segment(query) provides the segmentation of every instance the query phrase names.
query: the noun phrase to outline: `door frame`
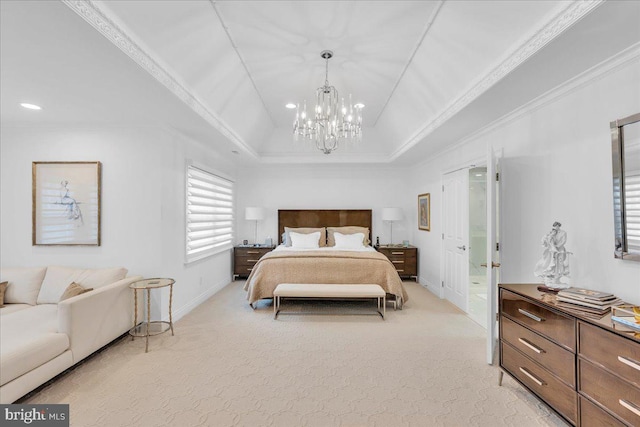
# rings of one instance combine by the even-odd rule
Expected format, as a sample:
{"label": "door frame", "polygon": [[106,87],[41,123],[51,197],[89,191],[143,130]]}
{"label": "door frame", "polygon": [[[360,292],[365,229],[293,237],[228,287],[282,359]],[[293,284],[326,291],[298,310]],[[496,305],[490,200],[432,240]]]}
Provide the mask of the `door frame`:
{"label": "door frame", "polygon": [[[443,195],[444,189],[445,175],[465,169],[469,172],[470,168],[487,166],[487,158],[484,156],[462,162],[450,168],[446,169],[441,172],[441,178],[440,185],[441,189],[440,216],[440,227],[441,231],[440,248],[440,271],[439,298],[445,300],[445,296],[443,283],[445,274],[445,255],[444,232],[444,228],[443,219],[445,215],[444,197]],[[469,194],[469,187],[465,188],[465,196],[468,200]],[[465,219],[466,223],[469,224],[469,213],[467,209],[467,215]],[[467,306],[468,304],[468,285],[467,287]]]}

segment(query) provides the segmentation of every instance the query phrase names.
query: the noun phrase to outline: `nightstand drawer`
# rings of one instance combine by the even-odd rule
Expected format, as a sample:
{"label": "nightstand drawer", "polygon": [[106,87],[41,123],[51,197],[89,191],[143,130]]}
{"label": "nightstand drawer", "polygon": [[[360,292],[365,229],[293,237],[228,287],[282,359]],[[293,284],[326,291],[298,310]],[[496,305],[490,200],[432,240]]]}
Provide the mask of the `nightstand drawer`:
{"label": "nightstand drawer", "polygon": [[571,318],[552,311],[546,308],[536,304],[514,293],[502,289],[500,301],[501,305],[501,312],[509,316],[509,317],[559,344],[575,352],[576,346],[575,319]]}
{"label": "nightstand drawer", "polygon": [[376,248],[377,251],[385,255],[394,266],[400,276],[417,276],[417,247],[381,247]]}
{"label": "nightstand drawer", "polygon": [[235,248],[234,252],[236,257],[243,257],[259,259],[261,257],[272,250],[272,248],[246,248]]}
{"label": "nightstand drawer", "polygon": [[234,247],[234,259],[233,272],[235,276],[248,276],[257,262],[259,261],[261,257],[273,250],[273,247]]}
{"label": "nightstand drawer", "polygon": [[503,316],[502,315],[500,332],[502,339],[510,344],[524,354],[545,367],[555,375],[570,386],[575,388],[575,354],[561,347],[547,339],[514,322]]}

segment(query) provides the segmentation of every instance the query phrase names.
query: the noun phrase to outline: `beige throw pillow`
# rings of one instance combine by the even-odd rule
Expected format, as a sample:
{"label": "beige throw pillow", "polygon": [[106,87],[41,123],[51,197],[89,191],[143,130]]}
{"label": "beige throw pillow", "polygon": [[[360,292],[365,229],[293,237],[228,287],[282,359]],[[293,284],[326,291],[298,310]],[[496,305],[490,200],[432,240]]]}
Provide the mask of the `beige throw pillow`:
{"label": "beige throw pillow", "polygon": [[0,283],[0,308],[4,307],[4,296],[6,289],[8,285],[8,281],[7,281]]}
{"label": "beige throw pillow", "polygon": [[60,301],[66,300],[67,299],[93,290],[93,288],[85,288],[78,284],[74,282],[72,282],[65,290],[62,295],[60,299]]}
{"label": "beige throw pillow", "polygon": [[359,233],[363,233],[364,237],[364,245],[366,246],[370,244],[371,242],[369,238],[369,230],[367,227],[353,226],[345,226],[341,227],[327,227],[327,246],[331,247],[335,246],[335,238],[334,233],[338,232],[345,235]]}

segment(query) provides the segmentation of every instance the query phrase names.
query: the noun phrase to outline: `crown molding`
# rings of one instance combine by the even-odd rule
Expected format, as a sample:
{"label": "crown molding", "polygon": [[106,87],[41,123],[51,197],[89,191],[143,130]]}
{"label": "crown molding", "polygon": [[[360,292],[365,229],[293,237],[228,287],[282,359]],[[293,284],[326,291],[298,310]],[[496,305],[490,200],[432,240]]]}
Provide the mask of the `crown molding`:
{"label": "crown molding", "polygon": [[511,72],[571,26],[604,2],[604,0],[576,0],[555,14],[549,21],[510,55],[482,78],[472,88],[450,103],[441,113],[412,135],[391,154],[391,161],[395,160],[430,134]]}
{"label": "crown molding", "polygon": [[257,152],[250,146],[220,117],[205,106],[197,97],[181,84],[173,74],[162,66],[153,56],[138,45],[126,32],[111,19],[91,0],[60,0],[81,17],[112,43],[131,58],[142,68],[170,91],[197,114],[225,137],[254,158],[258,158]]}
{"label": "crown molding", "polygon": [[597,64],[521,106],[497,119],[465,137],[458,142],[438,151],[423,161],[414,165],[415,168],[422,167],[492,132],[520,118],[575,92],[599,79],[619,70],[633,61],[637,61],[640,57],[640,43],[636,43],[628,48]]}

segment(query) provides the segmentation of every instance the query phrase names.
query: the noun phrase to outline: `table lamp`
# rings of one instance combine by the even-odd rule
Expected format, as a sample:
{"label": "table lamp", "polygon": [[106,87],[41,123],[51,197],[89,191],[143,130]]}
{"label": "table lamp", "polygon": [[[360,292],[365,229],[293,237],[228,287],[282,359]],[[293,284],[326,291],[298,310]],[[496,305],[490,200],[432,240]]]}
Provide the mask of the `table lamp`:
{"label": "table lamp", "polygon": [[251,220],[255,221],[255,226],[254,245],[257,245],[257,227],[258,221],[263,220],[265,215],[263,208],[259,207],[245,207],[245,220]]}
{"label": "table lamp", "polygon": [[390,237],[391,235],[391,239],[390,245],[393,245],[393,222],[402,220],[403,216],[402,209],[392,207],[382,208],[382,221],[390,221],[391,232]]}

